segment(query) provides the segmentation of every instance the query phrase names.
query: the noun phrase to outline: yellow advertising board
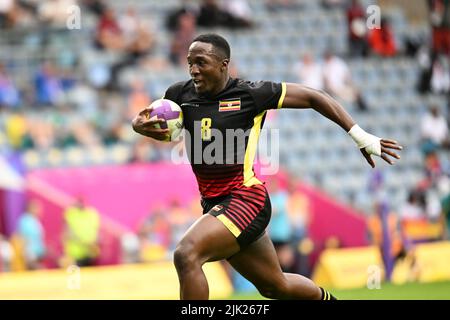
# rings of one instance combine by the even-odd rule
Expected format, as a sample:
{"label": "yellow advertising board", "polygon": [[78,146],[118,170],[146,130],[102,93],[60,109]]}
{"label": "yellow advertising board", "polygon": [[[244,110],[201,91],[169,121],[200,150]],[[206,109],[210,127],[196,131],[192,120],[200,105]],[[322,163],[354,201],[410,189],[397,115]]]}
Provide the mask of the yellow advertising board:
{"label": "yellow advertising board", "polygon": [[383,281],[385,272],[379,248],[374,245],[369,247],[346,248],[336,249],[327,249],[323,251],[319,258],[318,263],[313,273],[312,280],[322,287],[341,289],[363,287],[371,283],[380,283]]}
{"label": "yellow advertising board", "polygon": [[[113,300],[118,299],[122,300],[135,299],[162,300],[179,299],[179,284],[175,268],[171,262],[150,263],[127,265],[78,268],[73,266],[66,269],[3,273],[0,273],[0,300],[11,299],[79,299],[96,300],[109,299]],[[231,295],[233,291],[231,283],[223,267],[219,262],[205,264],[203,269],[209,282],[210,298],[215,299],[224,299]]]}
{"label": "yellow advertising board", "polygon": [[440,241],[420,244],[416,245],[408,254],[406,258],[397,262],[393,271],[392,278],[392,282],[398,284],[404,283],[409,281],[430,282],[448,280],[450,280],[450,241]]}

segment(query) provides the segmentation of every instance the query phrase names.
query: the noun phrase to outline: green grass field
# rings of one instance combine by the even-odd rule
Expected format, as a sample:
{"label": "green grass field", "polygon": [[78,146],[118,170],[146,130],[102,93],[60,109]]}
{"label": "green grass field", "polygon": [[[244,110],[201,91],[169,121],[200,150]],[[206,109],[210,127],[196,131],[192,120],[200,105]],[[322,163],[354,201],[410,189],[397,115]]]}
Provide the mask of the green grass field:
{"label": "green grass field", "polygon": [[[380,289],[374,289],[370,290],[365,288],[342,290],[327,288],[334,295],[341,300],[450,300],[450,281],[445,282],[423,283],[410,283],[402,285],[395,285],[388,283],[383,283]],[[261,295],[256,293],[252,294],[237,294],[233,295],[228,299],[235,300],[243,300],[241,299],[255,300],[264,299]]]}

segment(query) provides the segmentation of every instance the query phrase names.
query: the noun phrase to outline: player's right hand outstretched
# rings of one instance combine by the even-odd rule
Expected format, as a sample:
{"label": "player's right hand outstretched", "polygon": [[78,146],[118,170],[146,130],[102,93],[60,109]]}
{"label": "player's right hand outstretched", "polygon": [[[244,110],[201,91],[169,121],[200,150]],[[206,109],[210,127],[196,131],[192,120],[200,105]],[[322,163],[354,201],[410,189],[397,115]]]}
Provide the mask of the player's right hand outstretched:
{"label": "player's right hand outstretched", "polygon": [[403,147],[393,140],[387,139],[383,139],[371,134],[366,132],[357,125],[354,125],[349,132],[350,135],[354,140],[357,144],[361,152],[371,167],[374,168],[375,164],[371,156],[372,155],[378,156],[388,163],[392,165],[394,163],[390,157],[397,159],[400,159],[400,156],[392,150],[402,150]]}
{"label": "player's right hand outstretched", "polygon": [[[400,150],[404,149],[396,141],[388,139],[380,139],[373,143],[377,146],[375,148],[371,145],[365,147],[360,149],[361,152],[366,159],[369,164],[373,168],[375,167],[375,163],[371,157],[372,154],[380,157],[389,164],[393,165],[395,163],[389,157],[389,156],[396,159],[400,159],[400,157],[397,153],[391,150]],[[379,152],[374,150],[379,148]]]}
{"label": "player's right hand outstretched", "polygon": [[159,128],[158,124],[162,124],[166,121],[163,119],[150,119],[150,114],[153,110],[153,107],[146,107],[140,111],[132,121],[132,126],[134,130],[138,133],[148,137],[153,138],[157,140],[164,140],[169,133],[169,129],[163,129]]}

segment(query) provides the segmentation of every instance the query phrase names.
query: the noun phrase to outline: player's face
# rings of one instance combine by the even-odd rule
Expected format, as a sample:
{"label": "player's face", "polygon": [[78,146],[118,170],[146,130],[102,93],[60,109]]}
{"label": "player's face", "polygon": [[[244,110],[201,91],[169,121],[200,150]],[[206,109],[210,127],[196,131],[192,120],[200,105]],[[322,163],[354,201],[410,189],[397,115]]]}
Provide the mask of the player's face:
{"label": "player's face", "polygon": [[189,68],[189,72],[194,83],[194,86],[197,93],[202,93],[215,94],[219,92],[224,88],[227,77],[227,70],[228,60],[222,59],[215,53],[213,45],[209,43],[195,42],[190,46],[187,58]]}

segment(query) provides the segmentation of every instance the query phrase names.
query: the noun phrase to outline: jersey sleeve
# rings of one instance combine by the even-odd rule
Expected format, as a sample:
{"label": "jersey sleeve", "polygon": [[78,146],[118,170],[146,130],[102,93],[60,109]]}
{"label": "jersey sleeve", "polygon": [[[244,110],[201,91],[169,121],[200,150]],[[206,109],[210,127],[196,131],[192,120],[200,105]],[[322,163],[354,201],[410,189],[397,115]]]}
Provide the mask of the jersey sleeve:
{"label": "jersey sleeve", "polygon": [[276,109],[281,108],[285,96],[286,90],[286,83],[277,83],[269,81],[259,81],[257,82],[250,82],[249,85],[250,94],[253,96],[257,113],[260,113],[266,110],[272,109]]}
{"label": "jersey sleeve", "polygon": [[179,100],[182,91],[183,85],[184,87],[184,82],[178,82],[169,87],[164,94],[163,99],[167,99],[173,101],[178,104],[182,104],[181,103]]}

